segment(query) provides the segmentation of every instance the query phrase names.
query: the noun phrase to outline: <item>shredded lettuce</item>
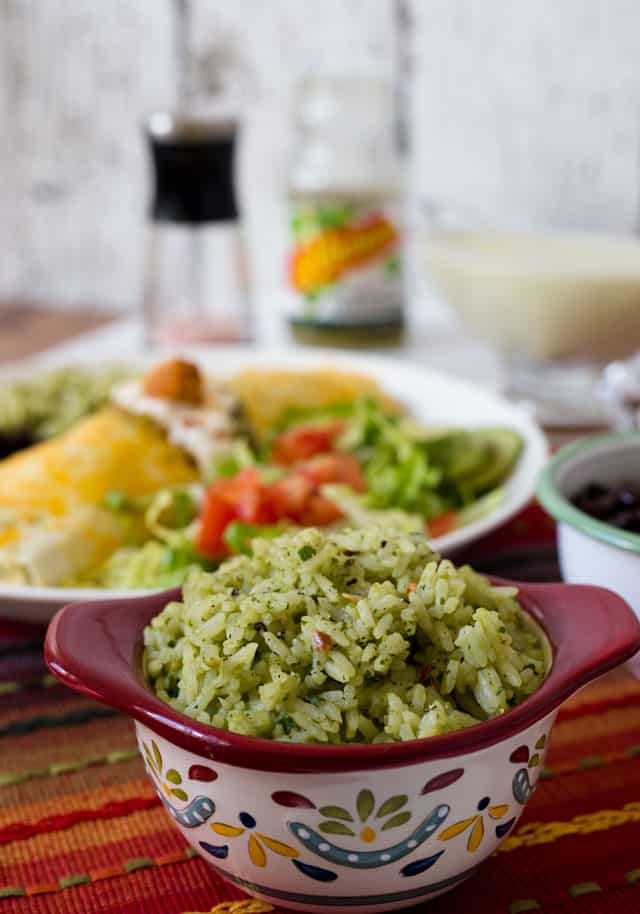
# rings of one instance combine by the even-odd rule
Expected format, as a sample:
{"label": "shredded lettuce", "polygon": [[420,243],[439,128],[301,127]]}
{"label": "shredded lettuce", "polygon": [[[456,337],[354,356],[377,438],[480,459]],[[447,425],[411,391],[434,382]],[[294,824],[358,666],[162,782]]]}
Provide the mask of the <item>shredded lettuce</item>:
{"label": "shredded lettuce", "polygon": [[223,535],[223,540],[233,553],[251,555],[251,542],[255,537],[272,538],[284,533],[284,525],[259,525],[238,521],[234,521],[227,526]]}
{"label": "shredded lettuce", "polygon": [[181,549],[194,542],[197,530],[200,496],[192,489],[163,489],[154,496],[144,514],[145,525],[148,532],[158,540],[175,548]]}
{"label": "shredded lettuce", "polygon": [[416,514],[412,514],[399,509],[375,509],[368,506],[367,496],[357,494],[347,486],[334,484],[327,484],[321,487],[321,493],[341,510],[351,525],[358,528],[373,525],[384,525],[399,532],[412,533],[424,531],[424,521],[422,517]]}
{"label": "shredded lettuce", "polygon": [[162,589],[181,585],[192,568],[197,567],[213,570],[217,565],[205,559],[197,554],[192,544],[182,549],[156,541],[150,541],[140,547],[125,547],[117,550],[101,566],[72,584],[84,586],[94,586],[112,589]]}
{"label": "shredded lettuce", "polygon": [[401,425],[399,417],[385,414],[373,400],[364,399],[355,404],[352,420],[338,442],[339,447],[355,454],[362,464],[367,482],[366,504],[373,509],[397,509],[429,519],[457,506],[456,500],[443,484],[444,476],[442,468],[431,462],[425,443],[414,437]]}
{"label": "shredded lettuce", "polygon": [[233,444],[231,452],[219,461],[215,467],[214,478],[232,478],[243,468],[255,466],[258,462],[256,457],[245,439],[237,439]]}
{"label": "shredded lettuce", "polygon": [[216,465],[213,481],[220,478],[232,478],[244,468],[253,467],[258,470],[263,480],[267,484],[274,481],[283,475],[283,469],[260,461],[243,438],[234,443],[231,454],[227,456]]}

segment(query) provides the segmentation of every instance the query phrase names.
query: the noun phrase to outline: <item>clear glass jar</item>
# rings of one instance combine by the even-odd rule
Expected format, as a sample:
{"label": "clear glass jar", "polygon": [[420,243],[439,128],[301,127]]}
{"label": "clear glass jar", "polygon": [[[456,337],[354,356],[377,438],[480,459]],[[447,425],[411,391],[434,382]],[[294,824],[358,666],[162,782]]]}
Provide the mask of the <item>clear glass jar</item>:
{"label": "clear glass jar", "polygon": [[402,267],[404,201],[400,157],[395,143],[393,89],[387,81],[368,79],[308,79],[300,85],[296,100],[296,141],[289,182],[290,248],[288,259],[288,278],[291,294],[288,318],[293,332],[305,341],[353,344],[396,341],[402,332],[404,321]]}
{"label": "clear glass jar", "polygon": [[550,221],[537,227],[525,215],[519,220],[479,212],[467,204],[423,199],[423,254],[428,278],[435,294],[456,313],[465,329],[490,345],[501,358],[506,395],[524,404],[546,429],[597,431],[610,424],[610,401],[616,401],[621,368],[605,372],[612,360],[623,359],[640,349],[640,243],[636,237],[598,232],[568,231]]}
{"label": "clear glass jar", "polygon": [[194,342],[238,342],[250,338],[250,317],[247,266],[234,184],[235,149],[238,130],[236,122],[228,118],[206,119],[158,111],[147,119],[146,130],[153,169],[153,190],[147,239],[143,296],[143,316],[147,341],[151,345]]}

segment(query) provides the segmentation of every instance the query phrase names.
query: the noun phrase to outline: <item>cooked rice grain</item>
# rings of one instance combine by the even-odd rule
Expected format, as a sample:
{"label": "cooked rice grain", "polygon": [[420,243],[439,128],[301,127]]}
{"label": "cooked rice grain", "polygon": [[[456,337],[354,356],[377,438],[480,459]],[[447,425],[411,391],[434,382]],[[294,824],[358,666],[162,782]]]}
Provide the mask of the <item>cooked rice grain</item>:
{"label": "cooked rice grain", "polygon": [[317,528],[253,542],[253,555],[230,559],[214,572],[194,571],[184,587],[183,602],[172,602],[146,627],[144,662],[148,685],[170,706],[204,723],[251,736],[314,743],[381,742],[427,737],[460,729],[504,712],[534,691],[545,676],[545,653],[542,641],[519,606],[514,588],[495,587],[468,567],[458,568],[432,551],[424,537],[373,529],[322,533]]}

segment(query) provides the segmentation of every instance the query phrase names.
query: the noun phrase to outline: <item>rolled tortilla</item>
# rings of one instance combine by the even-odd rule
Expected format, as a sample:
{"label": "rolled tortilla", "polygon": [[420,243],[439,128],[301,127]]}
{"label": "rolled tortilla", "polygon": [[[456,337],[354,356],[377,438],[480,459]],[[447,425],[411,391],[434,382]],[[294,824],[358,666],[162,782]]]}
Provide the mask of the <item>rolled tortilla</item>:
{"label": "rolled tortilla", "polygon": [[114,489],[133,497],[149,495],[161,488],[190,482],[199,477],[195,465],[183,450],[171,444],[163,431],[147,420],[112,407],[108,407],[79,423],[60,437],[21,452],[0,463],[0,581],[53,585],[79,574],[103,560],[124,541],[123,527],[113,515],[102,507],[106,495]]}
{"label": "rolled tortilla", "polygon": [[402,412],[400,405],[387,396],[373,378],[356,373],[342,371],[329,367],[309,370],[268,370],[263,369],[247,370],[230,379],[229,386],[242,405],[247,422],[257,440],[262,440],[289,408],[319,409],[340,403],[348,403],[359,398],[367,396],[377,400],[389,412]]}

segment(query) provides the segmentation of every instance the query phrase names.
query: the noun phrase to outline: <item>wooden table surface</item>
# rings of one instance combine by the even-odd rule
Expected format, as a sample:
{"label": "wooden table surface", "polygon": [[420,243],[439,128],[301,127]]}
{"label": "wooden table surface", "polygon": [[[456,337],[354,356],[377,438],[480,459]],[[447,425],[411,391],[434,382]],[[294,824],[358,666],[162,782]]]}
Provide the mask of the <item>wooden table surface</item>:
{"label": "wooden table surface", "polygon": [[78,335],[95,329],[109,322],[114,318],[108,313],[85,310],[60,311],[19,304],[12,305],[0,304],[0,363],[30,356]]}

